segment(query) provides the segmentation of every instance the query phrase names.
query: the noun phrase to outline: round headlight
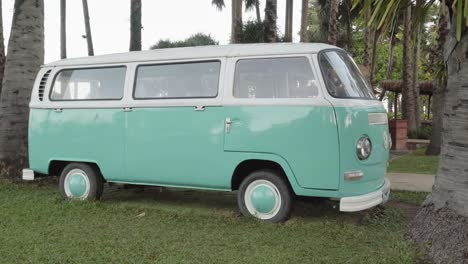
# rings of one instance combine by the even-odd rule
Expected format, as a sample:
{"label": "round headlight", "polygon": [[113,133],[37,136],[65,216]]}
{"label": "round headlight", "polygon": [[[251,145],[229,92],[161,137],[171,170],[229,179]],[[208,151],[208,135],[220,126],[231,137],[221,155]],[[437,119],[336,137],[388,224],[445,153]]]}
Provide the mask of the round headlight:
{"label": "round headlight", "polygon": [[358,140],[356,148],[357,155],[360,160],[364,160],[368,158],[370,156],[372,149],[372,145],[370,140],[368,136],[363,136]]}

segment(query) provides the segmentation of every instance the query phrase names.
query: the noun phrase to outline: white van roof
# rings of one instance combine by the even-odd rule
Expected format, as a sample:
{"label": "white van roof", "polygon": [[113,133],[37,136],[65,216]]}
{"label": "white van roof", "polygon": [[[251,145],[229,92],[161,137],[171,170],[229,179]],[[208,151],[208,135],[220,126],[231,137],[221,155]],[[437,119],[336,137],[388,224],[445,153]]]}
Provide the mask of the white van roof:
{"label": "white van roof", "polygon": [[304,53],[316,53],[325,49],[338,48],[327,44],[317,43],[260,43],[258,44],[241,44],[219,45],[191,47],[160,49],[112,54],[60,60],[44,65],[45,67],[62,66],[92,65],[103,64],[115,64],[132,62],[153,61],[196,59],[223,57],[245,56],[282,55]]}

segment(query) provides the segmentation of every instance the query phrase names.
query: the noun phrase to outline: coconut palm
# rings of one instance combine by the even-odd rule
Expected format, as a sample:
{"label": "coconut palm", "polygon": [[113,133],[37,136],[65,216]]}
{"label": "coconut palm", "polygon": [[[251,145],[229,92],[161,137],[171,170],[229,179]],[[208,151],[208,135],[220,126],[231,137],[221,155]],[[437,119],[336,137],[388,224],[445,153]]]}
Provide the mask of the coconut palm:
{"label": "coconut palm", "polygon": [[0,0],[0,96],[1,98],[2,83],[4,71],[5,63],[5,48],[4,44],[3,27],[2,5],[2,1]]}
{"label": "coconut palm", "polygon": [[[232,0],[231,12],[231,43],[239,43],[241,42],[242,32],[243,23],[242,18],[242,1],[244,0]],[[212,0],[212,5],[216,6],[219,10],[222,10],[225,6],[224,0]]]}
{"label": "coconut palm", "polygon": [[[433,188],[420,211],[413,221],[411,232],[413,238],[418,242],[425,245],[429,245],[429,251],[433,258],[433,262],[448,263],[462,263],[466,258],[466,241],[468,237],[465,227],[468,220],[468,164],[468,136],[466,124],[468,124],[468,65],[468,15],[468,6],[466,1],[456,0],[451,1],[447,0],[438,7],[449,10],[448,19],[451,24],[444,45],[443,60],[447,68],[447,80],[442,137],[442,144],[439,165]],[[373,21],[380,28],[396,19],[396,15],[402,7],[406,10],[406,19],[409,20],[409,5],[398,6],[401,1],[395,0],[389,1],[380,1],[373,12]],[[435,4],[434,0],[416,2],[414,14],[410,20],[416,25],[421,22],[422,15],[431,6]],[[447,254],[443,251],[449,248],[456,248],[455,254]],[[374,0],[365,0],[369,4]]]}
{"label": "coconut palm", "polygon": [[292,42],[292,38],[293,10],[293,0],[286,0],[286,7],[285,26],[285,30],[284,41],[288,42]]}
{"label": "coconut palm", "polygon": [[265,11],[264,28],[264,41],[268,43],[269,42],[276,42],[277,38],[277,0],[267,0],[266,3]]}
{"label": "coconut palm", "polygon": [[92,37],[90,23],[90,19],[89,15],[88,4],[87,0],[82,0],[83,11],[84,17],[85,27],[86,35],[85,35],[87,42],[88,52],[88,56],[94,56],[94,51]]}
{"label": "coconut palm", "polygon": [[300,42],[308,42],[309,40],[308,28],[309,18],[309,0],[302,0],[301,20],[300,37]]}
{"label": "coconut palm", "polygon": [[27,133],[29,110],[28,106],[34,81],[38,70],[43,63],[44,57],[44,4],[43,0],[15,0],[11,32],[8,45],[8,54],[5,65],[5,75],[3,81],[2,95],[0,101],[0,160],[15,174],[19,172],[18,168],[27,167]]}
{"label": "coconut palm", "polygon": [[339,0],[331,0],[329,1],[330,7],[329,17],[328,38],[328,43],[332,45],[337,45],[338,31],[338,16]]}
{"label": "coconut palm", "polygon": [[258,24],[262,22],[260,10],[260,1],[258,0],[245,0],[246,11],[247,10],[255,9],[256,16]]}
{"label": "coconut palm", "polygon": [[141,21],[142,13],[142,5],[141,0],[131,0],[130,15],[130,51],[137,51],[142,49],[141,36],[142,25]]}
{"label": "coconut palm", "polygon": [[67,57],[66,40],[66,0],[61,0],[60,3],[60,36],[61,52],[61,56],[60,54],[61,59],[65,59]]}

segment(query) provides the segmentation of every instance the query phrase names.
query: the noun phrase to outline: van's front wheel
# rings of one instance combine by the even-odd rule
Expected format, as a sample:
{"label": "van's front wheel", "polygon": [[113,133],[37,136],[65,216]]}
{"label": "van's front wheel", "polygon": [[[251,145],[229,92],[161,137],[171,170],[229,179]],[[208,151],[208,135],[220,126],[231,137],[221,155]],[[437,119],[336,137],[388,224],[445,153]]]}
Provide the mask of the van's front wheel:
{"label": "van's front wheel", "polygon": [[273,171],[265,170],[253,172],[245,178],[239,188],[238,197],[238,205],[241,212],[244,216],[254,217],[264,221],[275,223],[285,222],[290,216],[292,205],[292,199],[290,189],[286,182]]}
{"label": "van's front wheel", "polygon": [[69,163],[63,170],[60,177],[59,186],[60,191],[65,198],[74,199],[79,199],[83,200],[90,199],[99,200],[103,192],[103,182],[102,178],[97,170],[91,166],[87,164],[81,163]]}

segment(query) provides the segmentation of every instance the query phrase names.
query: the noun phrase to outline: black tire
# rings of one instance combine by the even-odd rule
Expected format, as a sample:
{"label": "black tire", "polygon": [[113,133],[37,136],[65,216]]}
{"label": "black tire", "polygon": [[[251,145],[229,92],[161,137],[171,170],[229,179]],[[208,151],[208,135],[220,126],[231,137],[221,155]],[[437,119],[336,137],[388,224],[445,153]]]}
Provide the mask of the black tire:
{"label": "black tire", "polygon": [[[292,209],[292,205],[293,201],[292,197],[292,193],[290,188],[286,181],[275,172],[271,170],[259,170],[261,171],[256,171],[248,175],[242,182],[239,188],[237,199],[240,212],[245,216],[250,217],[254,217],[263,221],[274,223],[280,223],[289,219]],[[280,198],[280,203],[275,198],[275,205],[273,210],[264,214],[260,212],[253,214],[250,210],[256,210],[252,201],[250,206],[246,206],[246,191],[252,183],[255,186],[261,186],[257,184],[265,184],[273,186],[277,189],[269,191],[276,191]]]}
{"label": "black tire", "polygon": [[[91,165],[84,163],[69,163],[63,170],[60,177],[59,185],[59,189],[64,198],[71,199],[94,200],[99,200],[102,195],[104,186],[104,182],[102,177],[98,169]],[[71,191],[71,187],[65,187],[66,183],[70,181],[66,177],[70,177],[72,174],[71,172],[77,172],[80,176],[86,183],[85,186],[85,190],[82,196],[74,196],[73,191]]]}

